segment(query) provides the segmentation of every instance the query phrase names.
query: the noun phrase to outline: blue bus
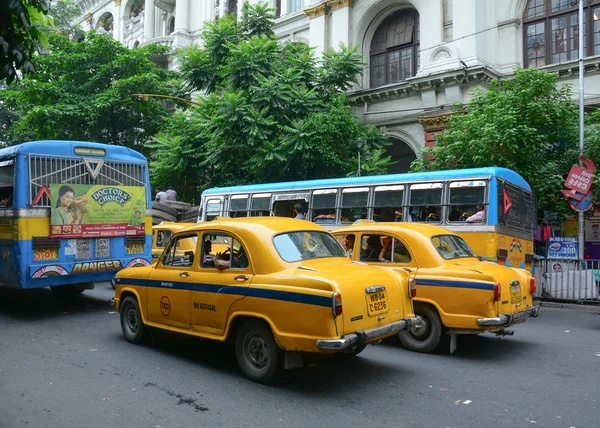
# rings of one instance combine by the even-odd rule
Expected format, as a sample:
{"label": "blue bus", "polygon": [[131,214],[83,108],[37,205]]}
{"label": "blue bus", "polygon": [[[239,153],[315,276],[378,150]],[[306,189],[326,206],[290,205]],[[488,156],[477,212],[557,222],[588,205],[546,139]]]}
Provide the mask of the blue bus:
{"label": "blue bus", "polygon": [[488,167],[428,172],[299,181],[214,188],[205,190],[202,194],[198,221],[208,221],[219,216],[239,217],[268,215],[290,217],[295,217],[295,208],[299,203],[306,219],[322,224],[327,230],[349,224],[359,219],[370,219],[376,221],[408,221],[429,222],[449,229],[461,235],[481,258],[515,267],[530,267],[533,260],[533,237],[535,217],[535,200],[528,183],[517,173],[506,168]]}
{"label": "blue bus", "polygon": [[151,261],[152,224],[151,213],[151,195],[147,159],[141,154],[128,148],[88,142],[48,140],[23,143],[0,150],[0,286],[21,289],[47,287],[61,293],[79,292],[92,288],[95,281],[113,281],[116,272],[122,268],[149,265]]}

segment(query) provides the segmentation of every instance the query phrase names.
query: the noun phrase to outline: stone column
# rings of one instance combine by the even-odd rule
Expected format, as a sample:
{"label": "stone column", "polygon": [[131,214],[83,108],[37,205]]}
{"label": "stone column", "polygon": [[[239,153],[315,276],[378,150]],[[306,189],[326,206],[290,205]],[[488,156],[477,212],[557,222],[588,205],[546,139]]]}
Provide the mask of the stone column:
{"label": "stone column", "polygon": [[331,22],[333,33],[330,47],[334,49],[338,48],[340,43],[342,43],[346,46],[350,46],[350,9],[353,4],[353,0],[328,0],[327,4],[332,13],[332,20]]}
{"label": "stone column", "polygon": [[155,37],[155,8],[153,0],[145,0],[144,13],[144,40],[149,41]]}
{"label": "stone column", "polygon": [[175,29],[174,27],[175,32],[180,32],[182,31],[186,33],[188,32],[188,27],[189,5],[189,0],[177,0],[175,8]]}
{"label": "stone column", "polygon": [[320,56],[327,48],[327,26],[326,17],[328,9],[327,2],[325,0],[314,5],[312,4],[304,10],[305,14],[310,18],[310,38],[309,45],[315,48],[315,55]]}

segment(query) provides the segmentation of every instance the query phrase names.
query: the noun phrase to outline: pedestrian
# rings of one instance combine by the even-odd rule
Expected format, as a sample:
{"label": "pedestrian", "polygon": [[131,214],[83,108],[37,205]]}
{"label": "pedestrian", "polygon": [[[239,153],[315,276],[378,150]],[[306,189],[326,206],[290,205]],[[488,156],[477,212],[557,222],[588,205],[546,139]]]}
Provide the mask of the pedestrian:
{"label": "pedestrian", "polygon": [[157,186],[156,187],[156,193],[155,200],[156,202],[165,203],[167,200],[167,193],[164,191],[163,191],[161,187]]}
{"label": "pedestrian", "polygon": [[170,184],[166,192],[167,198],[167,200],[172,201],[177,201],[177,193]]}

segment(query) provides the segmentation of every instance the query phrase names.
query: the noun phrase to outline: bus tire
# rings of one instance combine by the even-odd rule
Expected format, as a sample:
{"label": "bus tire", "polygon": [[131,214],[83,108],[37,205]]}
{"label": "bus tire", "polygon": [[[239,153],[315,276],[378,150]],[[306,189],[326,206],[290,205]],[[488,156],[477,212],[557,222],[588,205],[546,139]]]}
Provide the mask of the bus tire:
{"label": "bus tire", "polygon": [[167,200],[166,203],[167,204],[174,209],[181,211],[189,210],[191,208],[191,204],[179,201],[173,201]]}
{"label": "bus tire", "polygon": [[157,202],[153,202],[152,205],[152,209],[154,210],[161,211],[172,216],[177,217],[178,213],[177,209],[174,208],[164,203]]}
{"label": "bus tire", "polygon": [[271,330],[268,325],[261,321],[255,320],[251,320],[244,322],[237,332],[235,342],[235,352],[238,364],[241,370],[246,377],[251,380],[259,383],[266,384],[271,382],[280,374],[283,369],[284,360],[283,351],[279,349],[275,341]]}
{"label": "bus tire", "polygon": [[418,328],[412,327],[408,330],[403,330],[397,334],[403,346],[412,351],[426,353],[430,352],[437,348],[442,338],[444,331],[440,317],[436,309],[427,305],[415,305],[415,315],[420,316],[423,321],[422,327]]}
{"label": "bus tire", "polygon": [[176,217],[162,211],[152,209],[152,215],[153,219],[156,218],[160,219],[163,221],[172,222],[176,222]]}
{"label": "bus tire", "polygon": [[132,296],[128,296],[124,298],[120,308],[120,319],[122,330],[125,340],[134,344],[140,344],[145,340],[146,336],[147,327],[144,325],[138,303],[136,298]]}

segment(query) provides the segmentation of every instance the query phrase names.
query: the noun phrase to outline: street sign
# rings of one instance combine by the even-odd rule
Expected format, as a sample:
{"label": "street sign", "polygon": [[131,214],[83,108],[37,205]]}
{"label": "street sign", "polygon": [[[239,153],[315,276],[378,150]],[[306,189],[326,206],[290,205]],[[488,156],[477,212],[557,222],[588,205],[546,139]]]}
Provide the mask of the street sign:
{"label": "street sign", "polygon": [[[595,164],[586,158],[582,156],[578,159],[583,163],[584,167],[577,165],[573,165],[564,184],[564,186],[573,191],[572,194],[564,191],[562,192],[571,198],[578,199],[582,199],[589,191],[593,181],[593,177],[596,170]],[[582,196],[577,195],[578,193]]]}
{"label": "street sign", "polygon": [[585,195],[584,199],[579,200],[573,199],[569,199],[569,204],[571,208],[578,212],[585,212],[593,207],[593,194],[590,192]]}

